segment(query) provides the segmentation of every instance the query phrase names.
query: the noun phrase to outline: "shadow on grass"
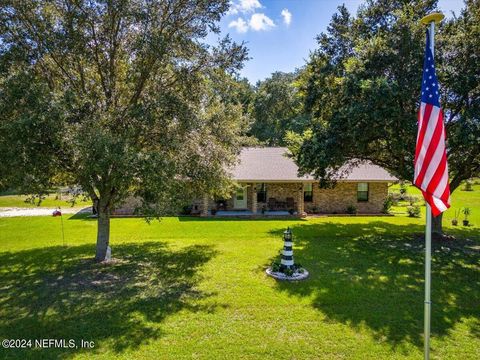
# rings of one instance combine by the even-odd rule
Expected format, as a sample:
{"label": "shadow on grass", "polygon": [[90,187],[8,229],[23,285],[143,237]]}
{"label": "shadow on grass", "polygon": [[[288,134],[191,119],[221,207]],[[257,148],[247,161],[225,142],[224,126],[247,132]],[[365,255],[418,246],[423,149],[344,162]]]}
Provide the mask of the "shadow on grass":
{"label": "shadow on grass", "polygon": [[[314,296],[313,306],[326,315],[325,321],[343,322],[354,328],[369,328],[378,341],[386,341],[396,348],[407,342],[422,348],[424,283],[424,241],[413,234],[423,232],[423,226],[403,226],[381,221],[374,221],[365,224],[353,223],[344,225],[335,223],[293,225],[294,243],[294,258],[310,272],[311,276],[306,281],[297,283],[277,282],[278,289],[297,296]],[[445,336],[460,322],[467,317],[467,327],[473,339],[480,334],[480,253],[478,249],[453,242],[451,246],[437,243],[433,245],[432,280],[432,336]],[[478,236],[478,229],[465,229],[456,233],[466,237]],[[282,237],[282,231],[273,231],[274,236]]]}
{"label": "shadow on grass", "polygon": [[[97,264],[90,259],[94,251],[94,246],[52,247],[9,253],[0,253],[0,338],[15,339],[74,339],[79,343],[81,339],[95,342],[95,351],[101,350],[104,345],[118,353],[162,336],[160,323],[168,316],[184,309],[194,312],[213,312],[219,305],[212,303],[205,305],[201,300],[214,295],[197,291],[196,286],[201,279],[199,268],[216,254],[209,246],[191,246],[174,252],[161,242],[151,243],[115,245],[115,255],[118,259],[109,264]],[[5,357],[24,358],[68,358],[80,351],[92,351],[79,349],[65,349],[3,350]]]}
{"label": "shadow on grass", "polygon": [[81,210],[73,214],[65,214],[64,216],[64,220],[65,218],[68,220],[79,220],[96,221],[98,220],[97,217],[93,216],[91,212],[88,212]]}

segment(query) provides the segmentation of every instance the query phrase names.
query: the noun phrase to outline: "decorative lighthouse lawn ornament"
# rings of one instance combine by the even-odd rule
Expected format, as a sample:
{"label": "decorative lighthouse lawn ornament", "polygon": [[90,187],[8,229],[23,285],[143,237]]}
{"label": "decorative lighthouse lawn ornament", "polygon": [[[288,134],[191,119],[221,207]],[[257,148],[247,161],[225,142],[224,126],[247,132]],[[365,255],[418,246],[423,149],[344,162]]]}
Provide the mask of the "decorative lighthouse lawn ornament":
{"label": "decorative lighthouse lawn ornament", "polygon": [[284,232],[284,247],[282,252],[281,267],[284,270],[293,270],[294,265],[293,252],[292,232],[291,232],[290,228],[286,228],[288,229]]}
{"label": "decorative lighthouse lawn ornament", "polygon": [[270,267],[266,271],[267,275],[271,276],[279,280],[301,280],[306,279],[309,275],[308,271],[303,268],[300,264],[295,264],[293,254],[293,238],[292,231],[288,228],[283,234],[284,244],[280,263],[274,261]]}

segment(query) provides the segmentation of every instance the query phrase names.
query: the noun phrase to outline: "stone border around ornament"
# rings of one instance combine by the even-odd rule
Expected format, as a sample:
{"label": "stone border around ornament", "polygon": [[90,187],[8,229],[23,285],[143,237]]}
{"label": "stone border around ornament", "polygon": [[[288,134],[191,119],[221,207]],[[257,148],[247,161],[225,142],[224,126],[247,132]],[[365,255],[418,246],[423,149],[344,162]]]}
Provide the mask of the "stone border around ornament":
{"label": "stone border around ornament", "polygon": [[266,274],[278,280],[291,281],[297,281],[306,279],[309,275],[309,272],[303,268],[304,272],[303,273],[295,272],[292,276],[288,276],[283,273],[279,272],[276,272],[272,271],[270,267],[266,269]]}

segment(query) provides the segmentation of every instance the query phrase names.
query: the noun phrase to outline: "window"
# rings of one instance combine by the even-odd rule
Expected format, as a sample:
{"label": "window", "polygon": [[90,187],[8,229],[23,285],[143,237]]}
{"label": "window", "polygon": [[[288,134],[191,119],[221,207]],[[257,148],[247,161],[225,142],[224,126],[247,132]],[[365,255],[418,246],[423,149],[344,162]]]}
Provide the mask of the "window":
{"label": "window", "polygon": [[312,202],[313,200],[313,187],[312,183],[307,183],[309,184],[304,184],[304,202]]}
{"label": "window", "polygon": [[257,185],[257,202],[266,202],[267,200],[266,184],[264,183]]}
{"label": "window", "polygon": [[357,186],[357,201],[360,202],[367,202],[369,198],[369,188],[368,183],[358,183]]}

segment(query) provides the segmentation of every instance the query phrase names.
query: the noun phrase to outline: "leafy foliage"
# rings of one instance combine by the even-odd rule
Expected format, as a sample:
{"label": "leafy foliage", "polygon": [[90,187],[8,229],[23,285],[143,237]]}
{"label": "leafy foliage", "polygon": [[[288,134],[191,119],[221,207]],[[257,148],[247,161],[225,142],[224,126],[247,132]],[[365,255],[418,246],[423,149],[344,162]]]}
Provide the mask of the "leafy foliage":
{"label": "leafy foliage", "polygon": [[353,205],[349,205],[346,209],[346,213],[349,214],[353,215],[357,214],[358,210],[358,209],[355,205],[351,204]]}
{"label": "leafy foliage", "polygon": [[382,213],[387,214],[389,214],[391,209],[394,204],[394,199],[392,195],[390,193],[385,199],[383,203],[382,212]]}
{"label": "leafy foliage", "polygon": [[298,73],[292,73],[274,72],[271,77],[257,83],[255,89],[254,100],[251,107],[251,115],[254,120],[250,129],[250,133],[262,142],[270,146],[281,146],[285,145],[285,137],[288,131],[292,131],[296,133],[301,132],[306,123],[306,118],[303,113],[301,96],[299,96],[296,82],[299,75]]}
{"label": "leafy foliage", "polygon": [[421,210],[419,205],[412,205],[407,207],[407,212],[409,217],[413,217],[417,218],[420,217],[421,213]]}
{"label": "leafy foliage", "polygon": [[179,0],[142,2],[134,0],[100,1],[56,1],[30,2],[7,0],[0,7],[0,150],[5,159],[0,166],[0,186],[20,186],[23,191],[40,193],[50,186],[56,177],[80,185],[98,205],[100,220],[99,235],[104,253],[108,244],[108,218],[111,210],[131,193],[142,199],[143,211],[152,216],[168,212],[184,203],[189,198],[198,193],[222,193],[229,187],[226,166],[233,164],[245,123],[241,104],[227,95],[236,82],[234,78],[247,56],[246,49],[229,38],[222,39],[216,48],[202,42],[210,31],[218,33],[217,23],[228,8],[228,0],[189,1]]}
{"label": "leafy foliage", "polygon": [[[419,106],[419,94],[425,36],[425,30],[419,20],[425,14],[435,9],[436,1],[423,1],[409,2],[389,0],[385,1],[370,1],[360,8],[356,17],[351,16],[345,7],[340,7],[338,13],[334,15],[327,32],[318,37],[318,47],[312,55],[306,68],[304,87],[305,91],[305,109],[312,119],[301,140],[297,139],[292,149],[303,172],[312,172],[325,183],[329,182],[331,174],[348,160],[353,158],[369,160],[384,167],[401,179],[413,179],[413,160],[417,126],[416,116]],[[480,14],[480,4],[474,1],[466,1],[466,7],[458,18],[452,18],[438,29],[436,56],[448,137],[448,151],[452,189],[456,188],[462,181],[480,172],[480,100],[478,70],[480,63],[477,55],[480,47],[478,23]]]}

